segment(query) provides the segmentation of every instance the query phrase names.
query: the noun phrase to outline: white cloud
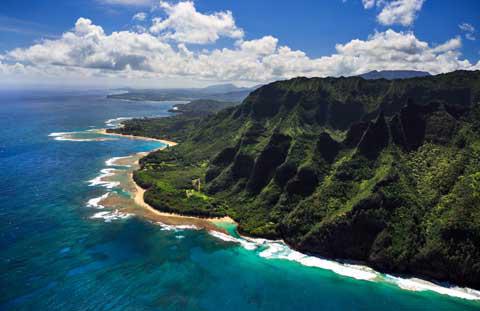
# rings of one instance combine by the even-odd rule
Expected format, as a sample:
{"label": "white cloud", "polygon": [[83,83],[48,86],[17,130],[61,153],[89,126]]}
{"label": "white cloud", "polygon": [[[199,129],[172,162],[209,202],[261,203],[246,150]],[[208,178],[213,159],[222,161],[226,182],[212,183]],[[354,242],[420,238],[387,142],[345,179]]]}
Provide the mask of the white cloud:
{"label": "white cloud", "polygon": [[471,33],[466,33],[465,36],[465,38],[471,41],[475,41],[476,39],[476,37]]}
{"label": "white cloud", "polygon": [[442,53],[450,51],[452,51],[460,49],[462,45],[461,38],[459,37],[455,37],[442,44],[439,45],[432,49],[433,52],[438,53]]}
{"label": "white cloud", "polygon": [[362,3],[365,9],[370,9],[376,6],[376,7],[381,8],[380,12],[377,16],[377,20],[380,24],[385,25],[393,25],[397,24],[405,26],[409,26],[412,25],[422,7],[425,0],[362,0]]}
{"label": "white cloud", "polygon": [[476,40],[475,34],[475,30],[476,31],[474,26],[468,23],[463,22],[465,23],[463,23],[458,26],[465,35],[465,38],[472,41]]}
{"label": "white cloud", "polygon": [[201,44],[216,42],[220,37],[226,37],[238,39],[243,37],[244,33],[242,29],[237,27],[231,11],[216,12],[209,14],[203,14],[197,11],[193,2],[189,1],[170,4],[161,0],[160,7],[168,14],[166,19],[157,18],[153,20],[153,24],[150,28],[151,32],[179,42]]}
{"label": "white cloud", "polygon": [[309,57],[305,52],[281,45],[276,37],[266,36],[251,40],[239,39],[229,47],[196,49],[192,50],[181,40],[175,42],[164,36],[146,32],[122,31],[106,34],[102,27],[85,18],[79,18],[71,31],[66,32],[58,39],[42,41],[27,48],[19,48],[0,55],[0,80],[8,80],[13,76],[25,79],[44,81],[51,79],[78,81],[92,81],[96,79],[104,79],[108,81],[119,81],[133,85],[141,80],[154,85],[159,81],[177,81],[182,87],[189,81],[202,81],[219,82],[224,81],[256,83],[301,76],[327,76],[354,75],[373,70],[398,69],[421,70],[428,71],[434,74],[461,69],[471,70],[480,68],[480,62],[473,64],[461,57],[460,49],[462,45],[461,37],[452,38],[442,44],[434,46],[417,38],[413,32],[397,32],[390,29],[383,32],[377,32],[365,39],[355,39],[345,43],[336,45],[334,54],[317,58]]}
{"label": "white cloud", "polygon": [[251,53],[255,55],[268,55],[274,53],[277,47],[278,39],[271,36],[266,36],[262,38],[254,40],[246,41],[238,41],[236,45],[239,45],[241,50]]}
{"label": "white cloud", "polygon": [[459,28],[464,31],[469,32],[475,32],[475,27],[468,23],[463,23],[459,25]]}
{"label": "white cloud", "polygon": [[141,70],[148,70],[148,55],[156,53],[164,54],[171,51],[171,47],[167,44],[160,41],[152,35],[144,33],[136,33],[127,31],[115,32],[107,36],[100,26],[93,25],[89,19],[79,18],[76,23],[75,27],[72,31],[64,33],[60,39],[56,40],[45,40],[41,43],[32,46],[26,49],[16,49],[8,53],[7,57],[30,64],[45,64],[59,66],[75,66],[87,68],[92,68],[116,70],[130,69]]}
{"label": "white cloud", "polygon": [[385,6],[377,17],[378,20],[381,24],[386,25],[400,24],[404,26],[412,25],[415,19],[417,14],[421,9],[425,0],[396,0],[386,4]]}
{"label": "white cloud", "polygon": [[135,14],[132,18],[132,20],[139,21],[145,21],[147,17],[147,13],[143,12],[139,12]]}
{"label": "white cloud", "polygon": [[363,5],[365,9],[369,9],[375,6],[375,0],[362,0]]}

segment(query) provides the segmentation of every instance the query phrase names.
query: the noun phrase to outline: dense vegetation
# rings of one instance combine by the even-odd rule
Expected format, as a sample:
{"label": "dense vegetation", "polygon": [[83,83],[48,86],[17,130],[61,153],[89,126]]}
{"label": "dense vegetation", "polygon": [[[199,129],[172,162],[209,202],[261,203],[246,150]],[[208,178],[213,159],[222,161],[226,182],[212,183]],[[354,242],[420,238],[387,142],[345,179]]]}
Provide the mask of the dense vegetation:
{"label": "dense vegetation", "polygon": [[[141,170],[135,173],[135,180],[147,190],[145,200],[160,210],[204,216],[230,215],[239,222],[239,231],[249,235],[283,239],[296,249],[331,258],[361,260],[382,271],[414,274],[480,288],[480,72],[461,71],[442,75],[401,80],[365,80],[361,78],[300,78],[272,83],[252,92],[240,106],[229,108],[209,117],[198,119],[181,133],[182,144],[164,151],[154,152],[141,161]],[[140,120],[134,133],[151,136],[174,137],[176,128],[155,129],[156,135]]]}
{"label": "dense vegetation", "polygon": [[170,140],[178,142],[183,142],[188,137],[189,133],[197,127],[203,116],[179,115],[175,116],[167,117],[166,118],[162,117],[138,119],[132,119],[122,123],[122,127],[114,129],[107,129],[107,132],[132,135],[137,136],[142,136]]}
{"label": "dense vegetation", "polygon": [[205,117],[216,113],[223,109],[239,105],[235,102],[224,102],[213,100],[195,100],[185,104],[177,104],[173,106],[176,109],[171,109],[170,112],[175,112],[175,115],[167,118],[163,117],[136,119],[128,120],[122,123],[122,127],[107,130],[108,132],[133,135],[172,140],[178,142],[184,141],[192,131],[199,126],[201,120]]}

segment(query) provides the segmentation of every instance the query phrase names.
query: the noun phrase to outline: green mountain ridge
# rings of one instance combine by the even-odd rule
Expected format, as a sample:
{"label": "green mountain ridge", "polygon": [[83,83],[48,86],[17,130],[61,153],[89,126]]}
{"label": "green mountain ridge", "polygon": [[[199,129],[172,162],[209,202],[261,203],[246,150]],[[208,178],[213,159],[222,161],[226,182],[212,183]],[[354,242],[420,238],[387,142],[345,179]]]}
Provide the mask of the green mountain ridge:
{"label": "green mountain ridge", "polygon": [[[141,160],[141,169],[134,174],[135,180],[147,190],[145,200],[159,210],[199,216],[232,216],[239,224],[238,231],[253,236],[283,239],[295,249],[329,258],[360,260],[381,271],[412,274],[480,289],[480,72],[457,71],[449,74],[398,80],[366,80],[359,77],[341,78],[299,78],[271,83],[254,91],[239,105],[198,120],[195,125],[180,134],[150,120],[143,123],[150,131],[177,138],[182,142],[176,147],[153,153]],[[202,187],[192,186],[192,180],[200,178]],[[122,133],[130,133],[128,120],[125,128],[116,130]],[[142,125],[140,121],[135,135],[142,135]]]}

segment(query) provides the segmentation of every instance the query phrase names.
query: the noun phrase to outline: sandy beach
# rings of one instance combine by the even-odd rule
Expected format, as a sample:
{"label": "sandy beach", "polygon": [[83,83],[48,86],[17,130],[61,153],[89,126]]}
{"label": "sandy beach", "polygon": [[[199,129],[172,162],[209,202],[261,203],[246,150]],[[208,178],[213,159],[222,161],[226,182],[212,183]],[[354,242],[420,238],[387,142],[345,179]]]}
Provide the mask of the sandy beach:
{"label": "sandy beach", "polygon": [[[124,212],[132,213],[140,216],[152,221],[174,226],[183,225],[192,225],[200,229],[212,230],[227,233],[224,229],[217,226],[218,223],[236,223],[231,217],[205,218],[163,212],[159,211],[148,204],[144,200],[144,195],[146,190],[137,185],[133,178],[133,171],[139,168],[139,160],[143,157],[154,151],[163,149],[167,147],[162,147],[148,152],[142,152],[126,157],[121,157],[108,162],[112,165],[117,165],[130,167],[128,171],[128,184],[123,186],[131,192],[133,201],[137,207],[141,207],[141,209],[135,208],[128,208]],[[150,140],[162,142],[168,146],[176,146],[176,142],[166,140],[137,136],[111,133],[107,133],[106,129],[102,129],[97,132],[106,135],[119,136],[133,139]],[[100,205],[111,206],[122,205],[126,203],[114,196],[109,196],[99,202]]]}
{"label": "sandy beach", "polygon": [[180,220],[181,219],[185,221],[193,222],[198,223],[199,221],[203,222],[206,221],[212,223],[236,223],[233,219],[227,216],[223,217],[213,218],[204,218],[189,216],[179,215],[181,214],[168,213],[159,211],[148,204],[144,200],[144,195],[146,190],[142,188],[135,183],[133,179],[133,174],[130,174],[131,180],[135,185],[134,202],[138,205],[144,208],[153,214],[163,217]]}
{"label": "sandy beach", "polygon": [[100,129],[97,131],[99,134],[106,135],[115,136],[127,138],[131,139],[148,140],[153,141],[157,141],[172,147],[176,145],[177,145],[177,143],[172,141],[161,139],[152,138],[148,137],[131,135],[120,134],[114,133],[110,133],[105,129]]}

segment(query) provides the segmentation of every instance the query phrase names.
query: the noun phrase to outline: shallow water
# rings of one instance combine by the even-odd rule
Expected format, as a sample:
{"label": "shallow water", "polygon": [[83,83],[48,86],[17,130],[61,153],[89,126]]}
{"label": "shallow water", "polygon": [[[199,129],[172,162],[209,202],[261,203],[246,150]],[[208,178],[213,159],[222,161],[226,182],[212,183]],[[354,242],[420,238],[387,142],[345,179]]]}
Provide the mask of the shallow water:
{"label": "shallow water", "polygon": [[[296,261],[280,259],[291,254],[280,247],[275,254],[272,246],[250,241],[225,241],[205,231],[167,228],[136,217],[109,219],[91,217],[97,213],[108,212],[92,205],[90,200],[111,191],[123,192],[114,185],[109,190],[102,185],[90,186],[92,182],[106,166],[105,160],[160,147],[157,142],[117,138],[110,140],[93,140],[85,130],[104,127],[106,121],[113,126],[115,118],[166,115],[172,103],[145,103],[111,100],[99,93],[57,93],[19,92],[0,94],[0,204],[0,310],[249,310],[476,310],[480,309],[480,302],[451,297],[428,291],[419,292],[402,290],[395,283],[359,280],[315,267],[307,267]],[[79,131],[84,141],[58,140],[49,134]],[[224,228],[234,233],[234,228],[225,223]]]}

